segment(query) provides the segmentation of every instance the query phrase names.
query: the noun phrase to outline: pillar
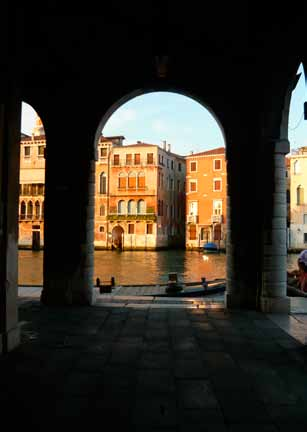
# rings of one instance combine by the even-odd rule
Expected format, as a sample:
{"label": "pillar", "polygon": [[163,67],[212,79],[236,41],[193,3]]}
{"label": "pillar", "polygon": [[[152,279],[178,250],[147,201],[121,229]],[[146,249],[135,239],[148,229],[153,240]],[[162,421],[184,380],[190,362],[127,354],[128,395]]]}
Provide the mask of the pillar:
{"label": "pillar", "polygon": [[[247,139],[245,134],[242,130],[242,134],[238,133],[232,140],[228,139],[226,148],[227,166],[227,213],[226,236],[226,281],[225,304],[228,309],[256,309],[257,273],[259,244],[259,231],[257,225],[257,212],[258,212],[256,200],[252,199],[255,195],[257,185],[255,181],[255,173],[256,169],[255,156],[251,157],[253,147],[253,142]],[[250,141],[249,146],[245,143]]]}
{"label": "pillar", "polygon": [[[285,139],[271,141],[266,144],[268,159],[271,165],[267,171],[266,179],[268,187],[263,189],[263,194],[267,195],[265,201],[264,209],[263,242],[262,285],[261,290],[260,307],[263,312],[270,313],[290,313],[290,299],[287,295],[287,218],[285,156],[290,150],[289,141]],[[271,173],[271,179],[268,177]]]}
{"label": "pillar", "polygon": [[20,341],[20,332],[18,324],[18,307],[17,303],[18,291],[18,210],[19,188],[19,165],[20,131],[21,104],[17,97],[13,96],[9,90],[2,93],[2,97],[0,101],[0,353],[4,353],[10,351],[19,345]]}
{"label": "pillar", "polygon": [[46,137],[46,169],[45,192],[45,229],[43,283],[41,302],[48,305],[92,305],[95,301],[95,295],[93,278],[94,264],[94,225],[95,183],[94,139],[91,135],[84,131],[85,121],[71,121],[74,127],[62,128],[58,121],[48,125],[47,118]]}

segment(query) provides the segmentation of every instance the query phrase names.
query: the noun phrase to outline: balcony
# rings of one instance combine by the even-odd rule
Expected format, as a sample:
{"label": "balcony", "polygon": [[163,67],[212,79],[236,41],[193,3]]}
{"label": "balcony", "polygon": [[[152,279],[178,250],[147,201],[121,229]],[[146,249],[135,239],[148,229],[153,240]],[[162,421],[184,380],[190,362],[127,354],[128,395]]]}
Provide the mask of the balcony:
{"label": "balcony", "polygon": [[223,215],[212,215],[211,218],[211,223],[223,223]]}
{"label": "balcony", "polygon": [[187,223],[191,223],[196,224],[198,223],[198,215],[188,215],[187,218]]}
{"label": "balcony", "polygon": [[156,214],[152,213],[140,214],[120,214],[112,213],[108,215],[107,216],[107,220],[112,221],[116,221],[139,220],[152,221],[156,222],[157,218]]}

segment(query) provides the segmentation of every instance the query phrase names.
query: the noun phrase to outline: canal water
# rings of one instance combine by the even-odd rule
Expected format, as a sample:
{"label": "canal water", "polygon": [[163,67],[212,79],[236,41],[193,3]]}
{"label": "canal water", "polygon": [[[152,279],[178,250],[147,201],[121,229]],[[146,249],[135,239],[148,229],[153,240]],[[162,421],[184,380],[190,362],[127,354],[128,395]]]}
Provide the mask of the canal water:
{"label": "canal water", "polygon": [[[200,281],[203,276],[209,280],[226,277],[226,257],[225,253],[205,255],[201,252],[196,251],[174,250],[168,250],[166,251],[126,251],[122,252],[112,251],[95,251],[94,256],[94,284],[97,277],[103,280],[108,279],[113,276],[117,285],[140,284],[154,284],[165,283],[168,279],[168,272],[177,272],[180,281],[185,282],[193,282]],[[19,270],[18,279],[19,285],[43,285],[43,251],[19,250]],[[288,254],[288,269],[291,270],[295,268],[298,254]]]}

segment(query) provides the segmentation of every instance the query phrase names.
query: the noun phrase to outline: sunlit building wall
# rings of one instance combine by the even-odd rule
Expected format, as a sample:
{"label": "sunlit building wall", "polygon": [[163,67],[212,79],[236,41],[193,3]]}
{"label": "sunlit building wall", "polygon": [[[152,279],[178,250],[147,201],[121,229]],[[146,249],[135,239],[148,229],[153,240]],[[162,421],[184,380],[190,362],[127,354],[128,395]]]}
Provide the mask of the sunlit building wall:
{"label": "sunlit building wall", "polygon": [[19,246],[21,247],[37,249],[38,250],[43,247],[44,241],[44,199],[45,177],[45,149],[46,143],[44,129],[40,119],[38,117],[31,136],[22,134],[20,146],[20,187],[19,210]]}
{"label": "sunlit building wall", "polygon": [[157,145],[140,142],[130,145],[123,145],[124,136],[110,137],[101,137],[98,144],[98,160],[96,164],[96,174],[95,245],[96,249],[112,249],[116,248],[130,250],[158,249],[176,246],[184,246],[185,226],[185,158],[171,152],[170,146],[164,142],[162,148]]}
{"label": "sunlit building wall", "polygon": [[215,242],[221,249],[225,249],[226,235],[226,217],[227,177],[225,153],[224,147],[220,147],[215,149],[193,154],[186,157],[186,249],[199,249],[207,242]]}
{"label": "sunlit building wall", "polygon": [[299,250],[307,248],[307,171],[307,147],[301,147],[295,151],[289,156],[290,164],[290,217],[289,240],[289,250]]}

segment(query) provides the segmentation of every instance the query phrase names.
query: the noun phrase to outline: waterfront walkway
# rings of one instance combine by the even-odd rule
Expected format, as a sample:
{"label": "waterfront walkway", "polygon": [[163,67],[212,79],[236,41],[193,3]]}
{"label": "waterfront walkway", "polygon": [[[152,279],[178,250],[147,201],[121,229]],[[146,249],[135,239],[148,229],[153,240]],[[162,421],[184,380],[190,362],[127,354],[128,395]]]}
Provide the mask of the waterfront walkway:
{"label": "waterfront walkway", "polygon": [[307,326],[306,315],[270,316],[251,311],[226,311],[221,300],[155,298],[150,296],[128,296],[108,294],[98,295],[96,306],[84,307],[49,308],[39,303],[39,288],[20,289],[19,309],[22,343],[18,349],[0,359],[1,371],[0,382],[1,418],[8,417],[11,428],[15,426],[24,429],[51,431],[60,428],[88,430],[92,428],[132,431],[150,431],[268,432],[287,431],[294,427],[299,430],[307,430],[307,350],[304,344]]}

